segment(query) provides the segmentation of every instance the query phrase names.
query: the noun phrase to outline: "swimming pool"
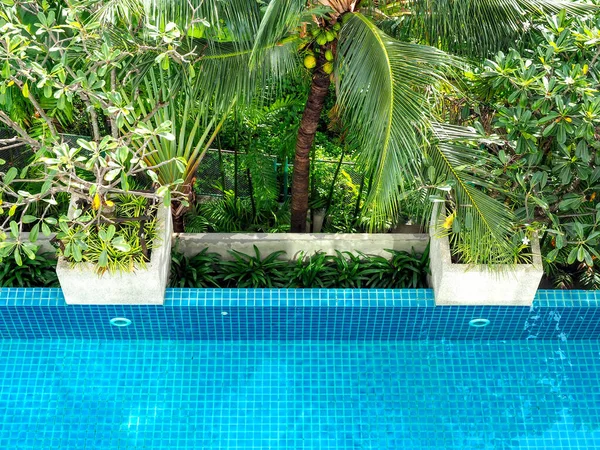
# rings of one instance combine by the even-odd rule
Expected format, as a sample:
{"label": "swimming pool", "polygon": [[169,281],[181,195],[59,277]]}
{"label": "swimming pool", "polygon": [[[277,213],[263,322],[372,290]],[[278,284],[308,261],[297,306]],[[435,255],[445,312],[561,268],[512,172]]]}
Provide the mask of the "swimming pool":
{"label": "swimming pool", "polygon": [[[434,307],[431,291],[169,290],[165,306],[64,306],[59,290],[29,290],[0,289],[0,448],[34,449],[536,449],[600,449],[600,309],[594,293],[540,291],[533,307]],[[131,320],[130,326],[112,326],[109,319],[120,317]],[[489,319],[489,325],[479,328],[468,325],[473,318]]]}

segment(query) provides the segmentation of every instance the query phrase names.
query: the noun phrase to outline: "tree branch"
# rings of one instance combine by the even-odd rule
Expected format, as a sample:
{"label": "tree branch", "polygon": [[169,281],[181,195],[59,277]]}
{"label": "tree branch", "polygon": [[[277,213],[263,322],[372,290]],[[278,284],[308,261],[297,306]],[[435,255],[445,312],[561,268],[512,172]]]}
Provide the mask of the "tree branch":
{"label": "tree branch", "polygon": [[25,141],[31,146],[36,149],[40,149],[41,145],[38,141],[34,139],[21,127],[7,115],[4,111],[0,110],[0,120],[11,128],[20,135],[23,139]]}

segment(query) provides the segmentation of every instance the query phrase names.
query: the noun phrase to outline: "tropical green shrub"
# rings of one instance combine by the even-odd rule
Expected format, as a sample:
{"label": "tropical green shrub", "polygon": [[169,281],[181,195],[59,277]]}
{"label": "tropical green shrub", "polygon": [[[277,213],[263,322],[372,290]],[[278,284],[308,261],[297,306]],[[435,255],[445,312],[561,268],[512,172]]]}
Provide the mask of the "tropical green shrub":
{"label": "tropical green shrub", "polygon": [[279,260],[279,256],[285,253],[284,251],[277,251],[270,254],[263,258],[258,248],[254,246],[255,255],[249,255],[233,250],[228,251],[233,257],[234,261],[223,261],[220,265],[221,273],[219,277],[227,287],[242,288],[270,288],[285,287],[287,280],[285,274],[288,265],[287,261]]}
{"label": "tropical green shrub", "polygon": [[216,268],[221,258],[218,254],[208,252],[208,248],[203,249],[200,253],[191,257],[188,257],[178,252],[176,247],[172,253],[169,287],[188,288],[196,288],[219,287]]}
{"label": "tropical green shrub", "polygon": [[335,276],[334,269],[330,263],[332,257],[324,253],[320,252],[313,255],[306,256],[302,252],[296,260],[290,263],[289,272],[289,282],[288,287],[295,288],[325,288],[330,287],[330,281]]}
{"label": "tropical green shrub", "polygon": [[108,199],[104,215],[100,216],[93,204],[79,203],[73,214],[79,222],[69,224],[68,220],[60,219],[58,225],[59,229],[55,238],[59,246],[59,254],[72,264],[81,263],[92,263],[98,274],[118,271],[129,272],[144,268],[150,257],[152,249],[158,246],[156,228],[157,205],[149,202],[147,198],[129,194],[116,197],[114,202]]}
{"label": "tropical green shrub", "polygon": [[561,287],[572,286],[576,279],[580,285],[595,289],[600,288],[600,267],[598,262],[600,247],[600,140],[600,109],[598,45],[600,41],[600,19],[586,21],[570,17],[563,12],[533,25],[531,33],[520,43],[519,48],[498,54],[473,73],[467,74],[471,82],[471,96],[476,99],[462,107],[462,121],[478,120],[481,127],[500,136],[500,142],[486,146],[497,167],[491,174],[501,185],[502,189],[495,193],[496,197],[513,209],[520,227],[516,233],[526,247],[534,232],[539,232],[546,273]]}
{"label": "tropical green shrub", "polygon": [[402,288],[408,288],[415,289],[427,287],[427,282],[426,278],[429,273],[429,246],[422,255],[417,255],[414,251],[410,253],[392,250],[385,250],[392,255],[389,259],[382,256],[373,256],[368,259],[368,262],[363,274],[368,277],[367,286],[371,288],[389,288],[393,289]]}
{"label": "tropical green shrub", "polygon": [[268,155],[275,155],[282,159],[293,155],[295,136],[299,123],[304,100],[303,93],[297,93],[295,91],[290,94],[283,90],[269,105],[259,104],[254,104],[240,113],[231,115],[230,120],[225,123],[220,138],[221,145],[226,149],[237,149],[242,157],[246,154],[259,152]]}
{"label": "tropical green shrub", "polygon": [[[180,180],[170,180],[159,184],[156,170],[173,163],[181,173],[186,166],[176,158],[147,162],[152,145],[175,140],[171,121],[148,122],[157,111],[141,115],[124,93],[134,93],[141,79],[138,69],[142,63],[146,74],[156,70],[165,70],[165,61],[173,60],[184,64],[185,58],[178,51],[180,31],[173,23],[158,28],[143,20],[131,28],[119,27],[119,18],[107,16],[122,10],[105,10],[102,2],[73,1],[66,4],[54,2],[21,1],[0,3],[0,33],[5,41],[0,47],[0,122],[12,130],[14,137],[0,140],[1,147],[26,146],[36,154],[28,166],[19,170],[13,167],[0,174],[0,257],[13,256],[17,264],[22,264],[24,258],[35,259],[39,234],[49,235],[57,231],[62,255],[72,262],[94,262],[100,273],[109,270],[132,270],[138,264],[142,267],[152,246],[154,221],[146,219],[132,222],[133,217],[122,209],[125,203],[115,197],[126,193],[149,205],[162,201],[169,206],[171,198],[185,200],[187,196],[180,189]],[[72,142],[59,133],[62,116],[73,111],[85,116],[90,122],[91,138]],[[80,199],[84,206],[68,218],[58,202],[66,197]],[[138,189],[133,188],[141,175],[156,182]],[[24,106],[15,113],[31,115],[13,117],[13,106],[16,98]],[[24,231],[30,231],[28,239],[21,237]],[[165,107],[170,99],[162,99]]]}
{"label": "tropical green shrub", "polygon": [[341,252],[336,249],[336,255],[330,258],[330,264],[333,270],[327,272],[327,277],[325,283],[328,287],[345,288],[361,288],[366,287],[368,277],[366,273],[366,257],[363,253],[353,254],[350,252]]}
{"label": "tropical green shrub", "polygon": [[425,288],[429,261],[427,251],[423,255],[389,250],[392,259],[358,253],[338,252],[334,255],[319,253],[308,256],[302,253],[293,261],[279,259],[286,252],[278,251],[263,257],[255,246],[253,256],[234,251],[229,252],[235,259],[231,261],[223,261],[221,257],[205,249],[195,257],[186,257],[174,251],[170,283],[170,287],[214,287],[239,288]]}
{"label": "tropical green shrub", "polygon": [[223,198],[196,204],[194,209],[186,216],[186,232],[193,232],[279,232],[285,232],[289,230],[289,203],[279,203],[273,199],[245,198],[236,197],[233,191],[225,191]]}
{"label": "tropical green shrub", "polygon": [[14,258],[0,259],[0,287],[59,287],[59,284],[55,269],[56,265],[56,260],[51,253],[43,253],[41,254],[36,254],[34,259],[25,258],[21,265],[17,264]]}

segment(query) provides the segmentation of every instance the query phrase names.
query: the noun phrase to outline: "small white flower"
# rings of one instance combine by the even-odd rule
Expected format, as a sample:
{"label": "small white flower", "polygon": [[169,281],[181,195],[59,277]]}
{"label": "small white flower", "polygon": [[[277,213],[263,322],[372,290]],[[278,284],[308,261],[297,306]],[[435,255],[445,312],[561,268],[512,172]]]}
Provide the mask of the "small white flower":
{"label": "small white flower", "polygon": [[523,237],[522,240],[523,245],[528,245],[530,244],[530,240],[526,237]]}
{"label": "small white flower", "polygon": [[569,85],[574,84],[574,79],[572,77],[568,76],[565,79],[565,83]]}

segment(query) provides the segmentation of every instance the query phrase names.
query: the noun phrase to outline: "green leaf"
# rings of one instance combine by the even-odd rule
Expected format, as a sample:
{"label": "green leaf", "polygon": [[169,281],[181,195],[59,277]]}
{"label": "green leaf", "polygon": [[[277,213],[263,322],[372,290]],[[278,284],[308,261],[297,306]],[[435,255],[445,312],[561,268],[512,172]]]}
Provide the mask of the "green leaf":
{"label": "green leaf", "polygon": [[32,228],[29,234],[29,241],[33,243],[37,241],[39,233],[40,225],[39,223],[36,223]]}
{"label": "green leaf", "polygon": [[120,177],[120,181],[121,189],[123,189],[125,191],[129,191],[129,183],[127,175],[125,172],[121,172]]}
{"label": "green leaf", "polygon": [[112,240],[112,239],[116,232],[116,228],[115,225],[111,224],[110,224],[107,229],[106,232],[106,237],[102,240],[108,241]]}
{"label": "green leaf", "polygon": [[158,183],[158,177],[156,173],[152,170],[147,170],[146,172],[149,177],[150,177],[152,181]]}
{"label": "green leaf", "polygon": [[19,230],[17,222],[13,221],[11,221],[9,225],[11,232],[11,233],[14,238],[18,238],[19,234]]}
{"label": "green leaf", "polygon": [[587,251],[586,250],[584,255],[585,263],[590,267],[594,266],[594,262],[591,254]]}
{"label": "green leaf", "polygon": [[577,260],[580,262],[584,261],[586,252],[585,251],[583,247],[584,246],[579,246],[577,253]]}
{"label": "green leaf", "polygon": [[168,55],[164,55],[161,62],[161,68],[166,71],[167,70],[168,70],[170,65],[169,62],[169,57]]}
{"label": "green leaf", "polygon": [[557,248],[556,248],[552,250],[547,254],[546,258],[548,262],[554,262],[556,259],[558,255],[560,250]]}
{"label": "green leaf", "polygon": [[108,255],[106,250],[103,250],[100,254],[98,260],[98,266],[103,268],[108,266]]}
{"label": "green leaf", "polygon": [[14,254],[14,258],[18,266],[22,266],[22,258],[19,247],[17,246],[15,246]]}
{"label": "green leaf", "polygon": [[584,201],[584,197],[578,195],[572,194],[568,194],[559,204],[559,209],[563,211],[573,210],[579,208]]}
{"label": "green leaf", "polygon": [[165,207],[169,207],[171,202],[171,191],[169,190],[168,189],[164,196],[163,201],[163,203]]}
{"label": "green leaf", "polygon": [[113,169],[107,172],[105,176],[104,177],[105,180],[109,182],[113,181],[121,172],[123,170],[120,168],[116,168],[118,169]]}
{"label": "green leaf", "polygon": [[36,255],[37,247],[30,242],[27,242],[23,244],[22,249],[25,254],[30,260],[34,260]]}
{"label": "green leaf", "polygon": [[430,166],[427,171],[429,180],[431,183],[435,183],[437,178],[436,177],[436,171],[434,166]]}
{"label": "green leaf", "polygon": [[43,194],[47,193],[51,188],[53,183],[51,179],[49,179],[44,182],[41,188],[41,189],[40,193]]}
{"label": "green leaf", "polygon": [[4,178],[4,182],[5,184],[9,184],[15,179],[18,174],[18,170],[14,167],[11,167],[6,173],[6,174]]}
{"label": "green leaf", "polygon": [[123,236],[117,236],[111,241],[111,245],[118,250],[123,252],[127,252],[131,251],[131,247],[129,243],[126,242]]}
{"label": "green leaf", "polygon": [[22,93],[23,97],[28,98],[29,96],[29,89],[28,84],[29,83],[25,82],[22,87]]}
{"label": "green leaf", "polygon": [[577,257],[578,251],[578,247],[573,247],[568,256],[567,261],[568,264],[573,264],[575,261]]}

